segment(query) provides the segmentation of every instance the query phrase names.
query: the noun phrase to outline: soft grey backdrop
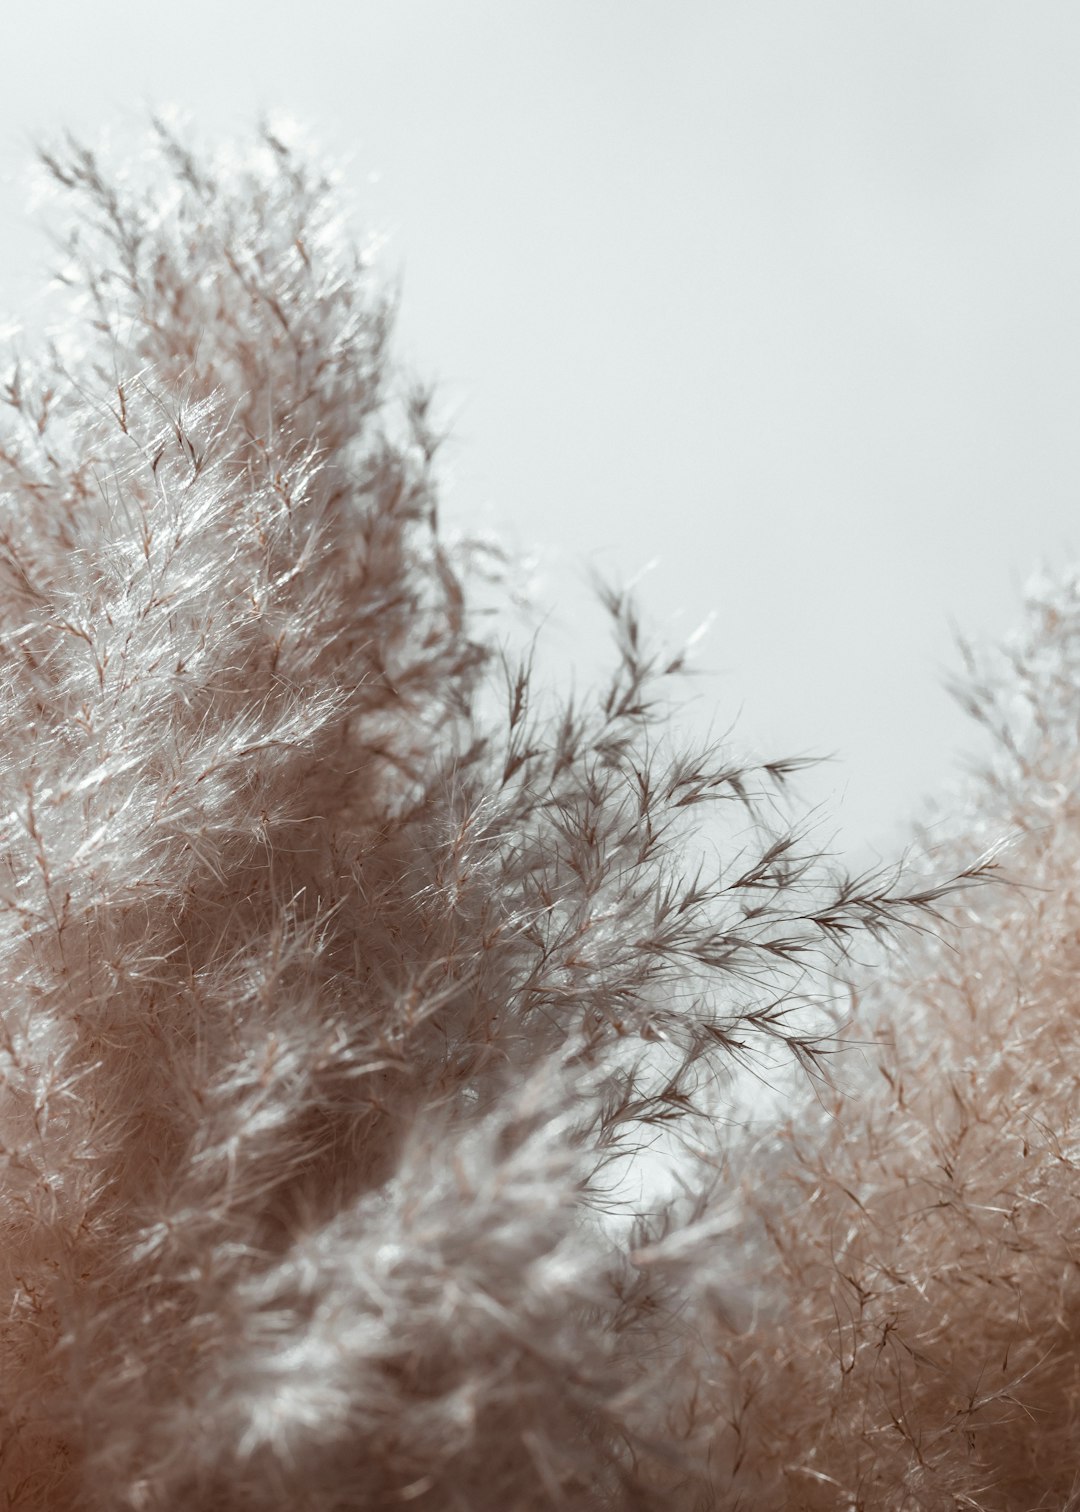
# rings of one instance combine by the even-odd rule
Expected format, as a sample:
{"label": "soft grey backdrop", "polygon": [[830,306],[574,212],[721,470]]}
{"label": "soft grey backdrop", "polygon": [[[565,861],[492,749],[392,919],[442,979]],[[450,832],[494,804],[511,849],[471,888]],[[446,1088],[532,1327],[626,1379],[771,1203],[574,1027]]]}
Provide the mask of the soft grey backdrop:
{"label": "soft grey backdrop", "polygon": [[145,104],[174,103],[211,136],[244,128],[259,110],[290,110],[348,163],[347,185],[366,224],[387,233],[386,266],[403,274],[402,344],[418,371],[438,378],[455,427],[447,506],[453,521],[496,530],[534,555],[552,665],[596,670],[602,652],[582,570],[590,564],[626,580],[655,560],[639,587],[654,624],[674,640],[713,614],[689,719],[774,753],[837,752],[837,761],[805,785],[841,849],[889,848],[899,820],[958,770],[957,754],[980,747],[940,685],[957,663],[949,627],[996,639],[1017,619],[1018,589],[1033,566],[1072,555],[1079,471],[1080,9],[1063,3],[667,0],[287,0],[190,0],[179,6],[65,3],[22,8],[5,23],[6,83],[0,98],[1,309],[27,308],[43,246],[30,232],[20,177],[30,141],[62,127],[135,138]]}

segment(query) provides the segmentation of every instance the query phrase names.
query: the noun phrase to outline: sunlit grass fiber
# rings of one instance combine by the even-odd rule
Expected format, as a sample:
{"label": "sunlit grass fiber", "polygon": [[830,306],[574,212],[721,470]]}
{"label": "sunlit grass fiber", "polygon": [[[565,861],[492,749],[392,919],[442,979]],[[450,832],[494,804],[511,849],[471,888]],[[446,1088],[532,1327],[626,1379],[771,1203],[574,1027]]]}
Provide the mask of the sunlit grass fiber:
{"label": "sunlit grass fiber", "polygon": [[[601,1509],[1067,1508],[1078,1467],[1078,1294],[1077,766],[1080,594],[1068,583],[1032,596],[1028,633],[999,667],[972,664],[963,696],[998,735],[999,761],[975,788],[952,855],[855,878],[818,852],[786,793],[799,763],[681,741],[673,705],[683,658],[651,646],[627,594],[605,588],[614,641],[609,682],[577,697],[543,687],[475,606],[475,551],[441,535],[433,402],[391,358],[392,306],[316,160],[267,129],[242,148],[197,156],[161,124],[146,147],[105,159],[74,142],[42,155],[62,229],[63,312],[53,335],[9,353],[0,433],[0,971],[0,1493],[26,1512],[334,1512],[414,1506],[427,1512]],[[784,1060],[801,1067],[803,1092],[762,1128],[732,1125],[733,1074]],[[987,880],[1003,841],[1009,886]]]}

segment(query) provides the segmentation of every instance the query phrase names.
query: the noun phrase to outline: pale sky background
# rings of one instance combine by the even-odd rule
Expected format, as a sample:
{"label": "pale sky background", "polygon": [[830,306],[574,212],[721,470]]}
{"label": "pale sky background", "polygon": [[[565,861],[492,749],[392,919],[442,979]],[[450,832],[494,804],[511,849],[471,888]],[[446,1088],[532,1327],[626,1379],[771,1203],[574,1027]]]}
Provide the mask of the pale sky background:
{"label": "pale sky background", "polygon": [[136,131],[144,102],[188,111],[208,139],[244,130],[259,111],[290,111],[348,164],[347,186],[361,222],[388,235],[384,265],[404,278],[399,347],[419,373],[436,378],[455,424],[446,501],[451,519],[535,552],[551,666],[599,668],[603,650],[583,579],[590,564],[626,581],[657,559],[638,587],[651,624],[674,642],[713,614],[687,724],[724,731],[769,755],[836,752],[837,760],[805,784],[839,850],[891,849],[897,825],[980,744],[941,686],[958,664],[951,624],[977,640],[1001,638],[1017,622],[1021,584],[1039,563],[1069,561],[1080,543],[1080,6],[1043,0],[788,0],[399,0],[131,3],[60,0],[5,18],[5,85],[0,97],[0,311],[18,311],[46,258],[22,206],[28,142],[70,126],[83,133]]}

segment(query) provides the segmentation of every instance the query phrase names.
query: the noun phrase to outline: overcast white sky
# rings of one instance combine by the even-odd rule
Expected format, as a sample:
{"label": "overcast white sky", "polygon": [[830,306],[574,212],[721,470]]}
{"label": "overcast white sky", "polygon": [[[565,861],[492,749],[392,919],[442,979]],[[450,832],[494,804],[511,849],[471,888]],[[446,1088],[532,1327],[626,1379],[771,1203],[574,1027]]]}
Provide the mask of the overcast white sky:
{"label": "overcast white sky", "polygon": [[244,129],[259,110],[289,110],[348,162],[348,186],[363,221],[388,233],[387,266],[404,274],[400,344],[417,371],[437,378],[456,423],[448,504],[454,519],[536,549],[553,659],[600,661],[581,571],[590,563],[626,580],[657,559],[639,587],[652,622],[674,640],[714,613],[690,719],[773,754],[836,752],[838,760],[807,789],[832,812],[839,846],[878,844],[979,745],[941,688],[956,663],[950,625],[993,640],[1016,623],[1020,586],[1035,565],[1073,557],[1080,469],[1080,6],[979,0],[788,0],[351,0],[188,0],[181,6],[63,0],[5,21],[6,83],[0,98],[0,310],[26,298],[45,247],[29,231],[18,177],[30,140],[60,129],[136,131],[143,103],[178,105],[210,136]]}

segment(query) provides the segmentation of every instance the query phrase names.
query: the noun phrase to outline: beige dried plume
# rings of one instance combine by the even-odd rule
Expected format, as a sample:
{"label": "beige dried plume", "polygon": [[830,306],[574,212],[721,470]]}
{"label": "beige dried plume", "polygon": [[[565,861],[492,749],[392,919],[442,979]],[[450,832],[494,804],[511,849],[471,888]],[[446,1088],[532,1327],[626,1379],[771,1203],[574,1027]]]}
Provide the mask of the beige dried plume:
{"label": "beige dried plume", "polygon": [[[648,647],[627,595],[606,589],[617,649],[609,685],[577,699],[540,691],[473,612],[466,555],[439,538],[432,403],[390,361],[391,304],[337,214],[333,182],[269,128],[242,150],[199,155],[159,124],[149,145],[108,162],[73,141],[42,159],[64,206],[66,305],[56,339],[11,357],[0,441],[0,828],[0,1295],[0,1492],[25,1512],[246,1512],[668,1508],[1066,1506],[1075,1428],[1071,965],[1072,758],[1058,769],[1055,730],[1024,862],[1041,891],[1014,894],[957,952],[931,939],[908,972],[872,945],[950,909],[950,889],[983,874],[962,849],[945,882],[845,877],[785,815],[792,761],[755,763],[679,741],[665,690],[681,663]],[[801,1060],[815,1079],[799,1136],[752,1141],[723,1120],[729,1073],[773,1050]],[[887,1040],[876,1090],[820,1116],[822,1053],[831,1049],[865,947]],[[658,1141],[669,1177],[639,1198],[635,1174]],[[1023,773],[1006,828],[1037,803]],[[705,810],[714,816],[708,847],[693,838]]]}

